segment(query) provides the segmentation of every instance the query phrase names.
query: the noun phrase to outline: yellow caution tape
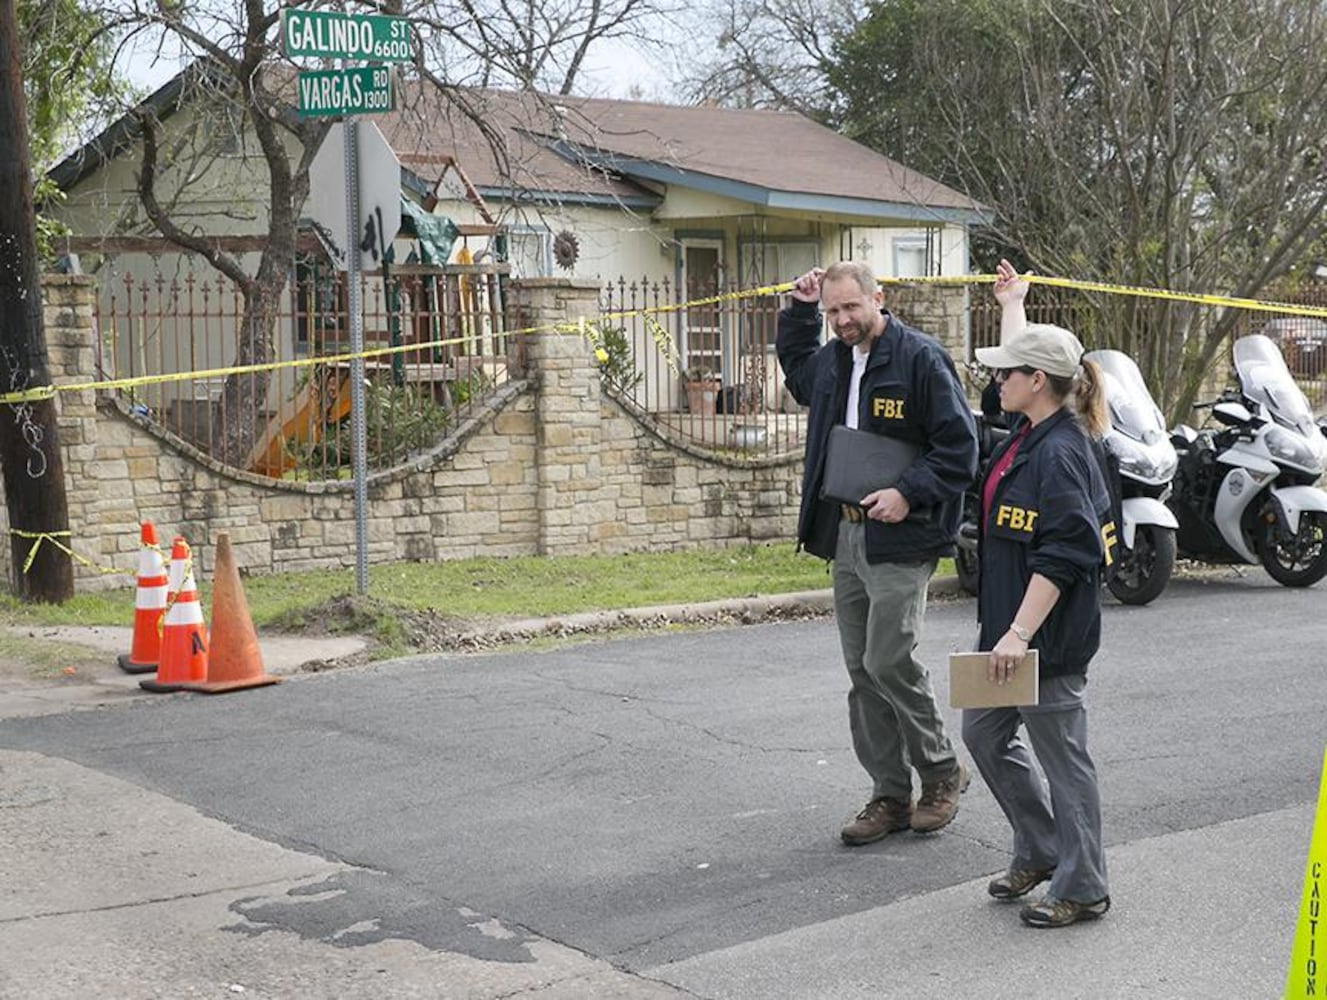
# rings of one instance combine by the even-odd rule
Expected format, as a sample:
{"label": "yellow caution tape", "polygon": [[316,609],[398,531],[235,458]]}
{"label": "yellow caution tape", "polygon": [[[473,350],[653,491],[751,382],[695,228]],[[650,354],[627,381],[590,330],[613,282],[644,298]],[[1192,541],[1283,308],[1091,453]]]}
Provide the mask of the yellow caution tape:
{"label": "yellow caution tape", "polygon": [[[277,370],[346,363],[354,360],[381,357],[466,343],[475,339],[471,336],[423,342],[331,355],[256,364],[187,371],[137,377],[42,386],[0,395],[0,404],[14,404],[50,398],[57,392],[97,390],[116,390],[151,385]],[[531,327],[503,332],[505,337],[550,332],[552,328]]]}
{"label": "yellow caution tape", "polygon": [[1323,901],[1327,894],[1327,820],[1327,754],[1324,754],[1315,816],[1311,831],[1297,923],[1291,949],[1291,957],[1282,996],[1287,1000],[1321,996],[1327,983],[1327,969],[1322,968],[1327,959],[1322,957],[1327,937],[1327,929],[1322,918]]}
{"label": "yellow caution tape", "polygon": [[601,319],[620,319],[659,313],[671,313],[701,306],[784,293],[791,290],[793,282],[786,282],[782,284],[764,286],[690,300],[684,303],[668,304],[635,310],[603,313]]}
{"label": "yellow caution tape", "polygon": [[[119,390],[159,384],[316,366],[341,364],[360,359],[370,359],[463,344],[473,340],[473,334],[454,338],[414,342],[393,347],[379,347],[361,351],[248,365],[238,365],[144,376],[39,386],[0,395],[0,404],[10,405],[51,399],[57,392]],[[506,338],[530,334],[551,333],[584,335],[583,320],[575,324],[557,324],[503,331],[502,336]],[[660,307],[662,311],[734,297],[745,297],[757,292],[745,292],[669,307]],[[648,309],[616,314],[605,314],[605,318],[644,315]]]}
{"label": "yellow caution tape", "polygon": [[654,343],[663,356],[665,363],[671,367],[679,374],[683,373],[683,367],[680,356],[672,337],[664,327],[651,315],[646,315],[644,318],[649,329]]}
{"label": "yellow caution tape", "polygon": [[[318,357],[126,378],[40,386],[0,395],[0,404],[15,404],[51,399],[56,392],[124,389],[167,383],[349,362],[463,344],[473,339],[472,335]],[[1327,307],[1322,307],[1095,282],[1030,274],[1022,276],[1028,283],[1089,292],[1133,296],[1288,315],[1327,318]],[[794,287],[792,281],[694,299],[687,302],[603,313],[598,317],[599,321],[644,317],[653,339],[672,367],[681,370],[681,363],[671,337],[654,316],[703,306],[786,293]],[[889,277],[877,279],[882,285],[939,284],[944,285],[991,284],[996,280],[993,274],[953,276]],[[540,334],[588,336],[584,318],[577,322],[504,331],[503,337]],[[603,344],[594,342],[597,357]]]}
{"label": "yellow caution tape", "polygon": [[12,393],[0,398],[0,400],[8,402],[12,396],[14,402],[32,402],[48,400],[53,398],[60,387],[52,385],[43,385]]}
{"label": "yellow caution tape", "polygon": [[[1181,302],[1218,307],[1301,316],[1327,318],[1327,307],[1314,306],[1198,293],[1178,292],[1170,290],[1028,274],[1020,276],[1029,283],[1074,290]],[[881,278],[879,283],[891,285],[930,284],[993,284],[995,275],[968,275],[964,276],[935,276],[908,278]]]}
{"label": "yellow caution tape", "polygon": [[57,539],[73,537],[71,531],[45,532],[33,532],[10,528],[8,531],[10,535],[36,541],[29,550],[21,571],[26,575],[29,571],[44,541],[48,541],[58,549],[79,563],[101,573],[109,575],[119,575],[124,571],[99,566],[75,552]]}
{"label": "yellow caution tape", "polygon": [[168,593],[167,605],[157,619],[156,628],[159,636],[164,635],[164,624],[166,617],[178,600],[186,581],[193,571],[192,560],[192,550],[186,542],[185,547],[186,554],[183,563],[182,570],[178,577],[180,589],[172,593]]}

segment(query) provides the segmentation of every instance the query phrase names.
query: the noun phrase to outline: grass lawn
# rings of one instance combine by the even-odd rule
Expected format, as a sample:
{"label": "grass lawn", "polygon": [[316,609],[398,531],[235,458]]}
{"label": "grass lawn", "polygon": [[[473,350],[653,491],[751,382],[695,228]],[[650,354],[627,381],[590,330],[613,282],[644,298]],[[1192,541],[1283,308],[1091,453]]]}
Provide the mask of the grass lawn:
{"label": "grass lawn", "polygon": [[[792,543],[782,543],[700,551],[626,554],[620,556],[479,558],[430,563],[399,563],[370,567],[369,603],[344,600],[354,592],[354,570],[272,574],[246,578],[243,585],[256,626],[299,631],[315,623],[323,631],[379,633],[391,647],[392,616],[432,614],[451,620],[489,621],[706,601],[827,589],[831,584],[825,561],[795,552]],[[63,625],[132,625],[135,592],[130,588],[78,596],[64,605],[31,605],[0,595],[0,624]],[[209,607],[210,581],[200,579],[201,601]],[[952,561],[943,559],[937,573],[953,573]]]}

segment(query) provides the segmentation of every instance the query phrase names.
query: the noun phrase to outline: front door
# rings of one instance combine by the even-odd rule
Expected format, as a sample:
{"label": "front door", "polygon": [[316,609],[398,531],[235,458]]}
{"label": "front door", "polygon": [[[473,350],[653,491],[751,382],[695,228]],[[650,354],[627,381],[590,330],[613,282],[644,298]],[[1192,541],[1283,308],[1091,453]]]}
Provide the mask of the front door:
{"label": "front door", "polygon": [[[717,377],[723,373],[723,345],[722,310],[717,302],[689,307],[682,314],[682,334],[684,362],[688,371],[698,368],[707,368]],[[686,302],[713,297],[720,292],[722,269],[722,243],[718,240],[693,239],[684,241],[682,248],[682,293]]]}

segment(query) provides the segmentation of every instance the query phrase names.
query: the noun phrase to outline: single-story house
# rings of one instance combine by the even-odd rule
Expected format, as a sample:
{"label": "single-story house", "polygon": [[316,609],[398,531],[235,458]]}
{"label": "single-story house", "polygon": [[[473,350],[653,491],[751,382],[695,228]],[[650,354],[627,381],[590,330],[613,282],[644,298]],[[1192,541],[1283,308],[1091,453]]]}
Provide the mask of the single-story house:
{"label": "single-story house", "polygon": [[[439,91],[430,85],[409,81],[398,90],[394,112],[369,116],[399,159],[404,224],[393,248],[394,260],[417,266],[438,252],[435,217],[450,219],[459,235],[450,252],[478,262],[503,264],[513,277],[573,276],[601,281],[610,309],[624,304],[628,283],[671,302],[786,281],[809,267],[839,259],[865,260],[882,276],[957,275],[969,270],[968,228],[985,218],[974,200],[795,113],[480,90]],[[218,126],[217,114],[239,116],[205,104],[207,66],[196,66],[163,87],[146,101],[163,124],[161,184],[181,219],[197,232],[231,240],[242,259],[266,230],[268,178],[260,152],[246,128]],[[177,281],[191,266],[161,248],[126,242],[123,237],[152,234],[135,192],[142,145],[133,116],[127,116],[50,172],[67,197],[53,212],[80,238],[120,237],[110,253],[86,259],[84,269],[137,275],[135,289],[145,293],[156,274]],[[734,382],[742,354],[772,352],[772,311],[748,311],[748,322],[708,307],[668,314],[678,367],[707,368]],[[293,295],[313,309],[292,302],[276,348],[286,358],[308,351],[318,303],[317,274],[328,270],[315,226],[302,236],[302,257]],[[144,345],[155,330],[128,330],[115,350],[114,372],[200,368],[196,329],[159,346],[155,363]],[[214,324],[204,335],[221,343],[206,365],[229,364],[224,324]],[[634,331],[637,349],[648,347],[649,331]],[[681,407],[681,386],[669,397]]]}

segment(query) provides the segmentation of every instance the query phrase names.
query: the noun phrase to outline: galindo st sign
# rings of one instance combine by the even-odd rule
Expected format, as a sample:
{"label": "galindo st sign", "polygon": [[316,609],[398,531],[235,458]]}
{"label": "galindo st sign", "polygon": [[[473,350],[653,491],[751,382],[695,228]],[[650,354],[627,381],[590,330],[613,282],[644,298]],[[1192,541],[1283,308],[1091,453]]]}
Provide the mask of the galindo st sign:
{"label": "galindo st sign", "polygon": [[383,15],[362,15],[328,11],[303,10],[298,8],[284,8],[281,12],[281,33],[283,50],[286,55],[385,62],[411,62],[413,46],[410,23],[406,18]]}

